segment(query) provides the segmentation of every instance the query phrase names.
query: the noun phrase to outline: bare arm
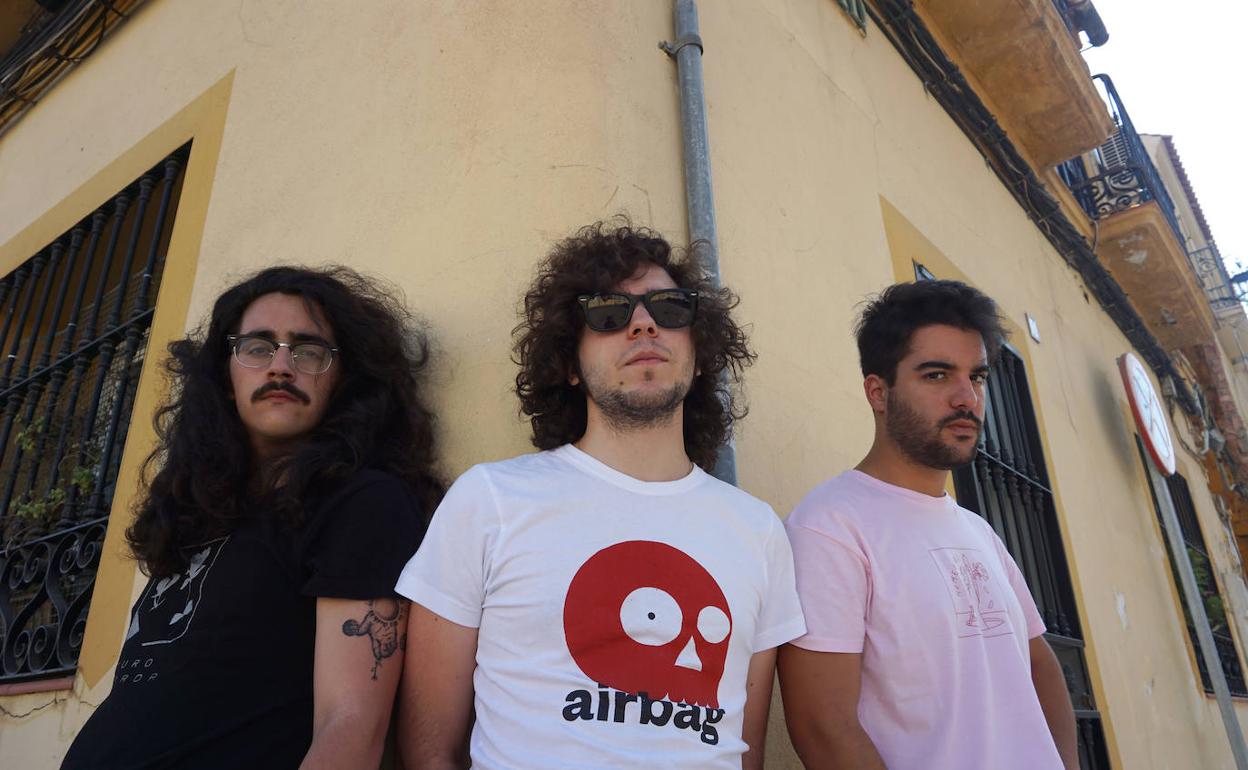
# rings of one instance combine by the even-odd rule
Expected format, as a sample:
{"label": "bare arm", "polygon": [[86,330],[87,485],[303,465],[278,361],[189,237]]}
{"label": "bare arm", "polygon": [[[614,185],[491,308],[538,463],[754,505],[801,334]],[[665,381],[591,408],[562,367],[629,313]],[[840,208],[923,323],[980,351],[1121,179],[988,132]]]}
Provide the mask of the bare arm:
{"label": "bare arm", "polygon": [[748,747],[743,757],[743,770],[762,770],[765,756],[765,743],[775,669],[776,651],[774,648],[753,654],[748,667],[746,686],[746,698],[744,710],[743,738]]}
{"label": "bare arm", "polygon": [[1035,636],[1029,642],[1032,680],[1043,712],[1063,763],[1067,770],[1078,770],[1079,766],[1075,719],[1064,676],[1060,664],[1044,636]]}
{"label": "bare arm", "polygon": [[301,765],[302,770],[375,767],[379,764],[403,661],[402,649],[406,632],[408,601],[391,598],[381,598],[368,601],[318,598],[316,608],[313,741]]}
{"label": "bare arm", "polygon": [[409,638],[400,712],[399,741],[403,759],[408,770],[443,770],[469,767],[465,749],[473,712],[473,675],[476,665],[478,629],[458,625],[439,616],[419,604],[413,604],[409,623]]}
{"label": "bare arm", "polygon": [[814,768],[851,768],[855,770],[885,770],[885,765],[878,752],[859,722],[857,714],[861,683],[861,653],[815,653],[786,643],[780,649],[778,661],[782,695],[789,734],[804,766]]}

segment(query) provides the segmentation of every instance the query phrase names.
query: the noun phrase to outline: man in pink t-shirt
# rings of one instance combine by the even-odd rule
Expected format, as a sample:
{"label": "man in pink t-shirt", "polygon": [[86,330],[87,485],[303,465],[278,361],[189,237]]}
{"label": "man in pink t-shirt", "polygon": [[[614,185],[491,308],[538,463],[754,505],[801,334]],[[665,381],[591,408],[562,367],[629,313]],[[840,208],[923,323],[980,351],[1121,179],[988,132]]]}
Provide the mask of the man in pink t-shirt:
{"label": "man in pink t-shirt", "polygon": [[780,677],[789,733],[807,767],[1021,770],[1078,767],[1075,722],[1060,666],[1043,635],[1045,628],[1019,570],[992,528],[981,517],[960,507],[946,491],[950,470],[973,460],[982,425],[989,367],[1005,336],[995,302],[977,290],[956,281],[927,281],[890,286],[867,306],[856,329],[866,396],[875,416],[874,444],[858,466],[814,488],[786,520],[808,633],[781,648]]}

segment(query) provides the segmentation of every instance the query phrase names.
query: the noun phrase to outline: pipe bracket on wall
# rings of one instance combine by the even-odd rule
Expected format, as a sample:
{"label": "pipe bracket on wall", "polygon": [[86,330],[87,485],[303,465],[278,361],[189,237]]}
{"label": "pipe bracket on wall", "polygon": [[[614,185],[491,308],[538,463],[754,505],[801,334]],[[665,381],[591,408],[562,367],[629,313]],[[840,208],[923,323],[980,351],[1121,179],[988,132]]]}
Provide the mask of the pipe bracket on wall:
{"label": "pipe bracket on wall", "polygon": [[670,43],[666,41],[659,43],[659,48],[674,59],[685,46],[695,46],[701,54],[705,51],[700,35],[683,35]]}

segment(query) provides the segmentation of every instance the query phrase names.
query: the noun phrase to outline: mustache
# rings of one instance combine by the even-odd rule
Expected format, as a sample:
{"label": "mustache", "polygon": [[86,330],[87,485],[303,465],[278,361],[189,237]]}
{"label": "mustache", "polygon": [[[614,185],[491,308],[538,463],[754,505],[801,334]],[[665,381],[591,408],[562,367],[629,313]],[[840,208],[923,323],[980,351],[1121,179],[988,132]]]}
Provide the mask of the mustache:
{"label": "mustache", "polygon": [[310,398],[305,392],[288,382],[284,381],[275,380],[266,383],[254,391],[251,400],[253,403],[263,398],[270,393],[278,390],[283,391],[293,396],[302,403],[306,405],[310,403]]}
{"label": "mustache", "polygon": [[975,415],[969,411],[962,410],[942,418],[937,427],[943,427],[955,421],[967,421],[971,422],[978,428],[982,428],[982,419]]}

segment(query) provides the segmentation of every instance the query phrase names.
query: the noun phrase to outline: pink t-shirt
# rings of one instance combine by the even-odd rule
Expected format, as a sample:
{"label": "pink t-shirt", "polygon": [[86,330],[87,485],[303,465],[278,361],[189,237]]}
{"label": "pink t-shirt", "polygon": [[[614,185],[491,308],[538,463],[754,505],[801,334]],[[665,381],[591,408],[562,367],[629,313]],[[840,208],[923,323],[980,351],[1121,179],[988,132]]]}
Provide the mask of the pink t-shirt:
{"label": "pink t-shirt", "polygon": [[853,469],[814,488],[787,519],[786,526],[794,552],[797,585],[809,632],[791,643],[814,652],[863,653],[859,720],[890,769],[1061,769],[1062,765],[1032,684],[1028,641],[1046,630],[1020,572],[990,525],[946,496],[937,498],[891,485]]}

